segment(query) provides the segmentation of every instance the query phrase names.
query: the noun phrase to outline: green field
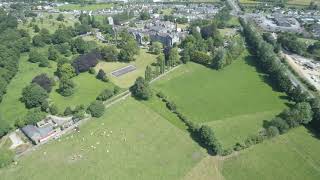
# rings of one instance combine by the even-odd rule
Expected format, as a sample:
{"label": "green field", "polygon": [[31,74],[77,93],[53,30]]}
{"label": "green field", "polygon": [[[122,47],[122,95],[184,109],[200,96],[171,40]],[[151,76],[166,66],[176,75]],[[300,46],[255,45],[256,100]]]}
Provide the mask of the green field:
{"label": "green field", "polygon": [[[223,147],[227,148],[232,147],[236,142],[241,142],[250,135],[255,134],[261,129],[264,120],[269,120],[282,111],[286,107],[284,99],[283,101],[284,94],[274,91],[262,78],[263,74],[258,73],[255,67],[249,64],[253,64],[253,57],[246,54],[235,61],[229,66],[222,70],[218,71],[193,63],[184,65],[168,75],[161,80],[154,83],[153,88],[164,93],[170,100],[174,101],[182,113],[195,122],[206,124],[213,128]],[[150,107],[155,107],[152,103]]]}
{"label": "green field", "polygon": [[259,112],[274,111],[280,111],[285,107],[284,102],[280,97],[284,96],[284,94],[273,91],[271,87],[265,83],[262,77],[264,74],[259,74],[254,66],[248,65],[248,63],[253,63],[253,58],[245,54],[223,70],[217,71],[194,63],[190,63],[176,70],[165,77],[161,81],[157,81],[153,86],[157,90],[161,91],[177,104],[181,111],[193,121],[203,123],[242,115],[255,114]]}
{"label": "green field", "polygon": [[156,55],[155,55],[148,53],[146,49],[140,49],[140,54],[136,56],[136,60],[132,62],[128,63],[118,62],[102,62],[102,61],[96,66],[96,70],[102,69],[107,73],[111,73],[111,72],[126,66],[130,65],[134,65],[138,68],[136,70],[123,75],[119,77],[115,77],[109,74],[109,76],[112,82],[117,85],[123,88],[127,88],[131,86],[134,82],[138,76],[144,76],[146,66],[151,64],[156,61]]}
{"label": "green field", "polygon": [[227,180],[254,180],[259,179],[259,180],[282,179],[299,180],[303,179],[314,180],[320,179],[320,158],[319,154],[320,144],[320,140],[309,133],[307,129],[302,127],[295,129],[286,134],[260,144],[242,152],[239,155],[226,160],[223,163],[222,173]]}
{"label": "green field", "polygon": [[19,68],[19,70],[15,77],[14,77],[10,83],[7,88],[8,90],[0,104],[0,113],[2,117],[13,125],[16,119],[23,117],[27,113],[27,109],[26,109],[24,104],[19,100],[21,96],[22,90],[22,89],[30,83],[34,77],[42,73],[46,73],[49,75],[53,75],[53,73],[56,69],[55,64],[56,63],[50,62],[52,66],[53,67],[49,68],[38,67],[38,64],[34,64],[29,62],[28,59],[28,55],[25,54],[24,53],[20,59]]}
{"label": "green field", "polygon": [[[28,180],[57,179],[61,180],[68,179],[86,180],[91,179],[137,179],[141,180],[158,179],[181,179],[191,169],[206,156],[205,151],[192,141],[188,134],[180,130],[167,121],[161,116],[137,101],[130,98],[108,109],[103,117],[95,119],[80,127],[80,133],[75,133],[62,138],[61,141],[55,141],[43,146],[18,160],[18,165],[14,165],[0,170],[0,177],[7,180],[20,179]],[[71,158],[77,155],[75,159]]]}
{"label": "green field", "polygon": [[98,4],[88,4],[84,5],[76,4],[69,4],[58,7],[58,9],[63,11],[64,10],[75,10],[88,11],[92,11],[104,9],[109,9],[115,5],[111,3],[100,3]]}
{"label": "green field", "polygon": [[[64,14],[65,18],[66,19],[62,22],[56,20],[56,19],[58,16],[58,14],[50,14],[54,17],[51,19],[49,19],[49,15],[48,13],[44,13],[39,17],[35,18],[37,22],[33,22],[33,24],[38,25],[39,28],[46,28],[50,33],[54,33],[60,26],[73,26],[75,22],[78,22],[78,19],[73,16],[74,15]],[[28,19],[27,23],[19,23],[19,29],[24,29],[26,30],[31,34],[29,35],[33,36],[37,33],[34,33],[33,27],[29,27],[29,24],[32,20],[32,18],[28,18]],[[41,20],[41,19],[43,19],[42,23]]]}
{"label": "green field", "polygon": [[112,90],[114,86],[112,83],[107,83],[96,79],[94,75],[87,73],[82,73],[77,76],[73,78],[72,79],[76,86],[74,94],[68,97],[65,97],[59,94],[56,90],[58,88],[58,84],[55,89],[55,91],[54,89],[50,95],[50,97],[51,101],[59,107],[60,113],[64,111],[66,107],[71,106],[69,107],[74,107],[81,104],[88,105],[93,101],[95,100],[102,90],[106,89],[110,89]]}
{"label": "green field", "polygon": [[241,115],[210,122],[205,124],[210,126],[214,131],[221,144],[226,148],[231,148],[238,142],[243,142],[249,135],[253,135],[257,134],[260,129],[262,129],[264,120],[269,120],[273,118],[276,114],[280,113],[281,109],[277,109],[277,110],[268,111],[264,111],[250,114]]}

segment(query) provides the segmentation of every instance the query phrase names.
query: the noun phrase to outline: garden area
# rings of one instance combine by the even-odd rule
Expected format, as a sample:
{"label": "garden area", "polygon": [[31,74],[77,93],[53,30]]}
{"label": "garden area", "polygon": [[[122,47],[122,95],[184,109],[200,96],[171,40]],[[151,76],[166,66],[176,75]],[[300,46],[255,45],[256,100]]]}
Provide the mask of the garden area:
{"label": "garden area", "polygon": [[129,65],[134,65],[137,69],[131,72],[118,77],[115,77],[112,75],[109,76],[111,81],[112,82],[116,85],[121,87],[122,88],[127,88],[131,86],[133,84],[137,77],[142,76],[144,76],[146,67],[151,64],[155,62],[156,62],[156,58],[157,56],[148,52],[148,50],[144,49],[140,49],[140,53],[134,58],[137,60],[130,62],[105,62],[103,61],[99,62],[95,68],[97,70],[102,69],[108,74],[118,69],[125,67]]}

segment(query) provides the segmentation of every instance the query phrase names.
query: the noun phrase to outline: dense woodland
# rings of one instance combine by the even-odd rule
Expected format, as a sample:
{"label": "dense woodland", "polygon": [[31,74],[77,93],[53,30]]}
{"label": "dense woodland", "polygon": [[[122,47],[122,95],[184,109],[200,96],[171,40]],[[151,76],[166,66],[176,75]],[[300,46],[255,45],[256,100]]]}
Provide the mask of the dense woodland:
{"label": "dense woodland", "polygon": [[[19,63],[20,53],[27,52],[30,50],[30,37],[26,31],[22,30],[17,30],[18,23],[16,18],[10,14],[8,14],[2,9],[0,9],[0,103],[7,90],[7,86],[10,82],[17,72],[19,67]],[[5,133],[9,131],[10,127],[4,121],[0,120],[0,137],[4,135]]]}

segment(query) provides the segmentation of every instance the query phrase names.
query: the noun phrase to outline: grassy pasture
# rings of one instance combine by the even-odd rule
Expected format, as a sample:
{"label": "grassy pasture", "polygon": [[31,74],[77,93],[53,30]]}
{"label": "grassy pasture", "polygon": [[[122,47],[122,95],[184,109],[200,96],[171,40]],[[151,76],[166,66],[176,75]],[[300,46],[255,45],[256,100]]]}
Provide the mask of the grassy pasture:
{"label": "grassy pasture", "polygon": [[[58,16],[58,14],[50,14],[54,17],[51,19],[49,19],[49,14],[47,13],[43,13],[41,16],[36,18],[36,22],[32,23],[35,25],[38,25],[40,29],[44,28],[48,29],[50,33],[54,33],[59,27],[60,26],[73,26],[75,22],[78,22],[78,19],[73,16],[74,15],[64,14],[65,18],[66,19],[62,22],[56,20],[56,19]],[[32,19],[33,18],[28,18],[28,19],[27,23],[19,23],[19,28],[27,30],[30,34],[32,36],[33,36],[37,33],[34,33],[33,27],[29,27],[29,23],[31,23]],[[43,19],[42,23],[41,20],[41,19]]]}
{"label": "grassy pasture", "polygon": [[206,123],[208,125],[213,129],[217,137],[224,148],[231,148],[238,142],[243,142],[249,135],[253,135],[258,133],[258,132],[263,126],[263,121],[273,119],[276,114],[280,113],[282,109],[278,109],[280,110],[265,111],[236,116],[230,118],[226,118],[219,120]]}
{"label": "grassy pasture", "polygon": [[[130,98],[108,109],[103,117],[98,119],[94,119],[80,127],[80,133],[75,133],[61,138],[61,141],[54,141],[27,155],[18,160],[18,165],[13,165],[0,170],[0,176],[4,179],[9,180],[20,179],[31,180],[49,179],[79,179],[137,179],[141,180],[146,179],[181,179],[196,164],[202,160],[206,155],[205,151],[192,141],[188,134],[180,130],[167,121],[161,116],[137,101]],[[72,158],[76,155],[81,155],[81,157],[76,157],[73,161]],[[96,149],[90,148],[95,145]]]}
{"label": "grassy pasture", "polygon": [[52,66],[51,68],[38,67],[38,64],[34,64],[29,62],[28,60],[28,56],[27,54],[23,54],[20,59],[19,70],[18,72],[7,87],[8,91],[7,92],[4,96],[2,101],[0,104],[0,113],[3,118],[11,124],[13,125],[16,119],[23,117],[27,113],[27,109],[26,109],[24,104],[19,100],[21,96],[22,90],[22,89],[30,83],[34,77],[42,73],[46,73],[49,75],[53,75],[53,72],[56,70],[55,63],[51,61],[50,62]]}
{"label": "grassy pasture", "polygon": [[[236,60],[229,66],[222,70],[218,71],[193,63],[186,64],[164,77],[152,85],[155,90],[163,92],[169,99],[174,101],[183,114],[193,121],[202,124],[206,124],[213,128],[219,140],[222,144],[224,148],[232,147],[235,143],[244,141],[249,135],[256,134],[261,128],[264,120],[269,120],[282,111],[286,107],[284,99],[283,101],[284,94],[275,91],[264,81],[263,74],[260,74],[252,64],[254,59],[245,52],[243,56]],[[148,105],[152,108],[157,108],[156,103],[152,101]],[[178,127],[182,127],[174,121],[170,121]],[[166,115],[161,111],[157,111],[161,114]]]}
{"label": "grassy pasture", "polygon": [[255,146],[240,153],[240,155],[229,158],[223,162],[223,166],[222,173],[227,180],[253,180],[260,179],[258,180],[281,179],[299,180],[301,179],[316,180],[320,178],[320,159],[319,155],[320,141],[311,134],[304,127],[300,127],[293,130],[286,134],[267,141],[261,144]]}
{"label": "grassy pasture", "polygon": [[71,4],[63,5],[59,7],[58,8],[58,9],[63,11],[64,10],[72,10],[89,11],[93,11],[105,9],[109,9],[115,5],[112,3],[98,3],[96,4],[89,4],[85,5],[75,4]]}
{"label": "grassy pasture", "polygon": [[63,112],[67,106],[73,107],[81,104],[88,105],[93,101],[95,100],[102,90],[107,89],[112,89],[114,85],[111,83],[107,83],[99,80],[94,77],[96,76],[88,73],[82,73],[72,79],[76,86],[74,94],[70,96],[66,97],[65,97],[61,95],[56,91],[58,87],[58,83],[57,85],[50,95],[50,100],[51,98],[52,102],[56,104],[61,112]]}
{"label": "grassy pasture", "polygon": [[174,101],[183,113],[195,122],[204,123],[237,116],[251,114],[255,114],[259,112],[272,111],[276,111],[281,110],[285,107],[284,102],[281,98],[284,94],[276,92],[268,85],[264,81],[261,74],[259,74],[254,66],[248,65],[248,63],[253,63],[253,59],[245,53],[243,56],[236,60],[229,66],[222,70],[218,71],[211,69],[205,67],[194,63],[190,63],[178,69],[166,76],[161,80],[154,83],[153,87],[167,95],[170,99]]}
{"label": "grassy pasture", "polygon": [[[110,78],[113,83],[123,88],[127,88],[131,86],[134,82],[138,76],[144,76],[146,66],[151,64],[156,61],[156,55],[155,55],[148,53],[146,49],[140,49],[140,54],[137,56],[135,61],[129,63],[117,62],[102,62],[102,61],[96,66],[96,70],[102,69],[107,73],[108,73]],[[115,77],[109,73],[121,68],[129,65],[134,65],[138,68],[136,70],[123,75],[119,77]]]}

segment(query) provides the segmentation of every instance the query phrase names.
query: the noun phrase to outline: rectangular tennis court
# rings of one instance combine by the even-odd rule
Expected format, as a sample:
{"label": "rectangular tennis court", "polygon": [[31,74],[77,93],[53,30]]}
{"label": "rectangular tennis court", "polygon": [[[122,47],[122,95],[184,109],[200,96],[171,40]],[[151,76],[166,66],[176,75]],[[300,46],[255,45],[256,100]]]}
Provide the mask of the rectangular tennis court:
{"label": "rectangular tennis court", "polygon": [[128,66],[121,68],[110,73],[114,76],[117,77],[119,77],[123,75],[133,71],[137,69],[136,66],[132,65],[128,65]]}

